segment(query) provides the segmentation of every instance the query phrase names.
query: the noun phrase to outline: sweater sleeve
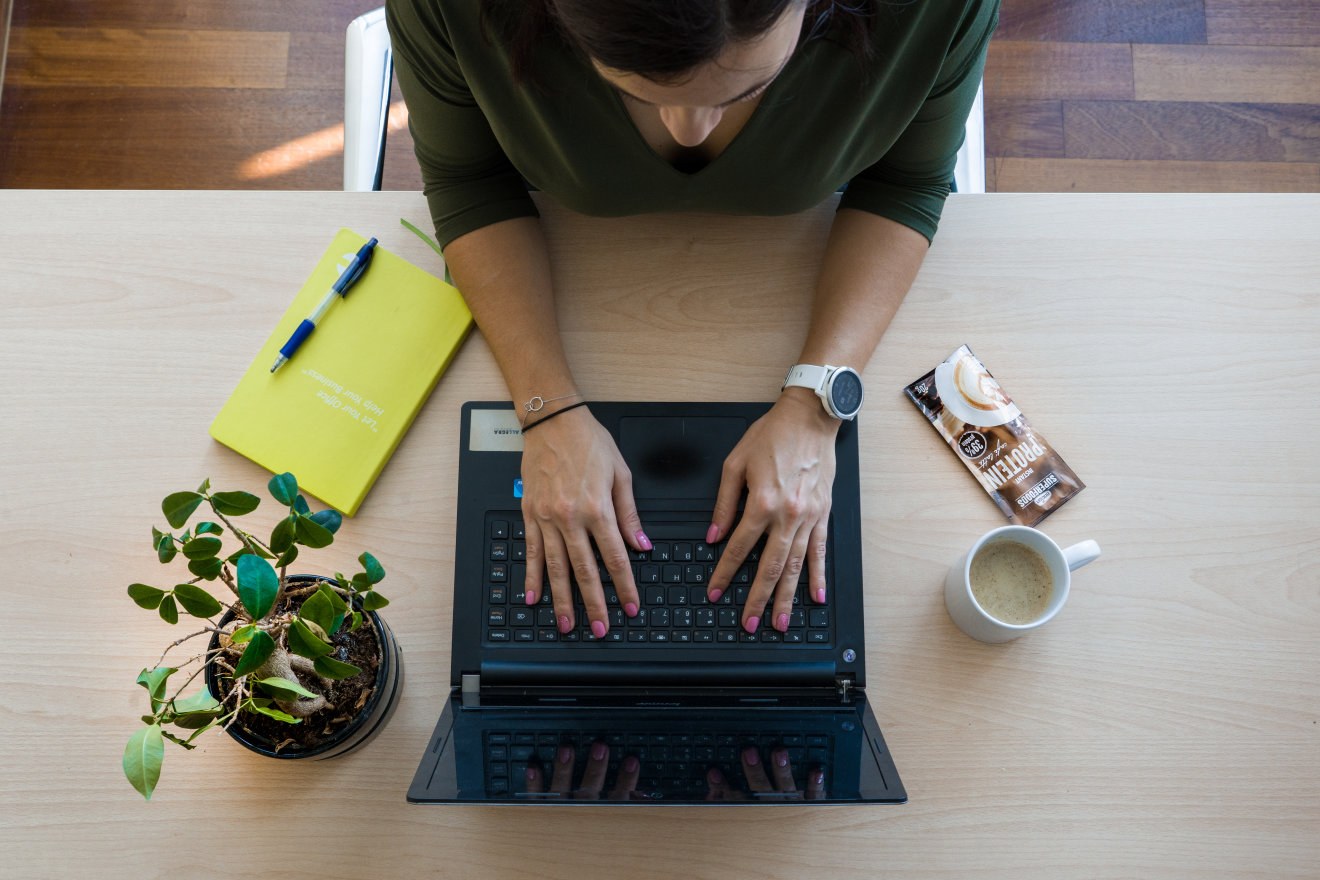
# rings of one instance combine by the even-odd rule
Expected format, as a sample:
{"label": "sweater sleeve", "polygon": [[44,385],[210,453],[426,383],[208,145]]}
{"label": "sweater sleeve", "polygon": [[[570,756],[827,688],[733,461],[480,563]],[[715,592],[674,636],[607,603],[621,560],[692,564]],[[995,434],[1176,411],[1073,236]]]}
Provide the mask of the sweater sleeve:
{"label": "sweater sleeve", "polygon": [[933,240],[945,201],[949,194],[958,152],[964,140],[966,123],[982,78],[990,38],[998,22],[998,2],[974,2],[957,31],[933,87],[910,123],[882,159],[853,178],[841,199],[840,208],[855,208],[892,219]]}
{"label": "sweater sleeve", "polygon": [[466,82],[438,5],[388,0],[386,10],[396,73],[409,113],[410,129],[438,242],[443,249],[456,238],[487,225],[513,218],[538,215],[524,182],[504,152]]}

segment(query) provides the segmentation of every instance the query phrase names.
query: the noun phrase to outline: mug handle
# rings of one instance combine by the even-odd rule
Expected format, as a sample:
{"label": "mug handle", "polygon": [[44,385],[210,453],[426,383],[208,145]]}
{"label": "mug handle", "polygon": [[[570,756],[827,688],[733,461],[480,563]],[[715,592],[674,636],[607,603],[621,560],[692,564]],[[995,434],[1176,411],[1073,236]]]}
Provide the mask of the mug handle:
{"label": "mug handle", "polygon": [[1101,555],[1101,549],[1095,540],[1085,540],[1063,550],[1065,560],[1070,572],[1075,570],[1093,561]]}

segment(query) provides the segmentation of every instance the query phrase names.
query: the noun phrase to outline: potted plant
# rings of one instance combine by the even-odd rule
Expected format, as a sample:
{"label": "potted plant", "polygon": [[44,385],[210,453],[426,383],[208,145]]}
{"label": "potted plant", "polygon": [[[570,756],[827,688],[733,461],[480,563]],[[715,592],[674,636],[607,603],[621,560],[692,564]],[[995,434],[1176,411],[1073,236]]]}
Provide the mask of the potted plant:
{"label": "potted plant", "polygon": [[[264,543],[232,520],[255,510],[262,499],[243,491],[211,492],[209,478],[195,491],[166,496],[161,506],[171,532],[152,528],[153,548],[161,564],[184,558],[192,578],[167,589],[136,582],[127,589],[134,602],[174,626],[182,613],[205,622],[200,629],[171,642],[153,668],[143,669],[136,682],[148,691],[150,714],[141,715],[144,726],[130,737],[122,763],[128,780],[148,801],[159,777],[166,739],[190,750],[200,735],[219,726],[249,749],[280,758],[332,757],[360,746],[382,726],[392,710],[401,682],[401,659],[392,633],[375,612],[389,603],[375,588],[386,575],[380,563],[366,551],[358,557],[363,571],[351,576],[288,575],[288,567],[302,551],[330,546],[343,518],[331,509],[312,513],[292,473],[274,476],[267,485],[273,499],[288,509]],[[193,639],[210,635],[207,649],[177,666],[165,665],[169,653]],[[204,503],[215,516],[184,528]],[[185,696],[184,692],[201,675],[204,685]],[[203,583],[226,591],[222,602]],[[171,676],[191,668],[183,682]],[[238,542],[226,549],[226,535]]]}

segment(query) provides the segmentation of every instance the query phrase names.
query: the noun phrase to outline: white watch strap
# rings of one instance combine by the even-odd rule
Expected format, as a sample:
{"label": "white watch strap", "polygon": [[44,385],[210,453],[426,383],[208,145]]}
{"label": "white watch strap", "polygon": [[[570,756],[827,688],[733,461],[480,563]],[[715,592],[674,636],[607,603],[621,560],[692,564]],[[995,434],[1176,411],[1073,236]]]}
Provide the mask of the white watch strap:
{"label": "white watch strap", "polygon": [[790,369],[781,389],[792,386],[798,386],[810,388],[819,395],[823,392],[825,383],[830,373],[834,368],[828,365],[797,364]]}

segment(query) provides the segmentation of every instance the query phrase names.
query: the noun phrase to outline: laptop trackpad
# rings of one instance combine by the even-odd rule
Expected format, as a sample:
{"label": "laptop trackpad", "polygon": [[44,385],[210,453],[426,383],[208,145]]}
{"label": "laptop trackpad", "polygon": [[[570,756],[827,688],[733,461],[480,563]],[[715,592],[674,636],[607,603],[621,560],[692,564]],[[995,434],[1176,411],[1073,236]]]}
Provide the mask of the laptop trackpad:
{"label": "laptop trackpad", "polygon": [[619,449],[632,472],[635,499],[713,499],[717,497],[723,462],[747,430],[747,421],[739,417],[626,417],[619,420]]}

